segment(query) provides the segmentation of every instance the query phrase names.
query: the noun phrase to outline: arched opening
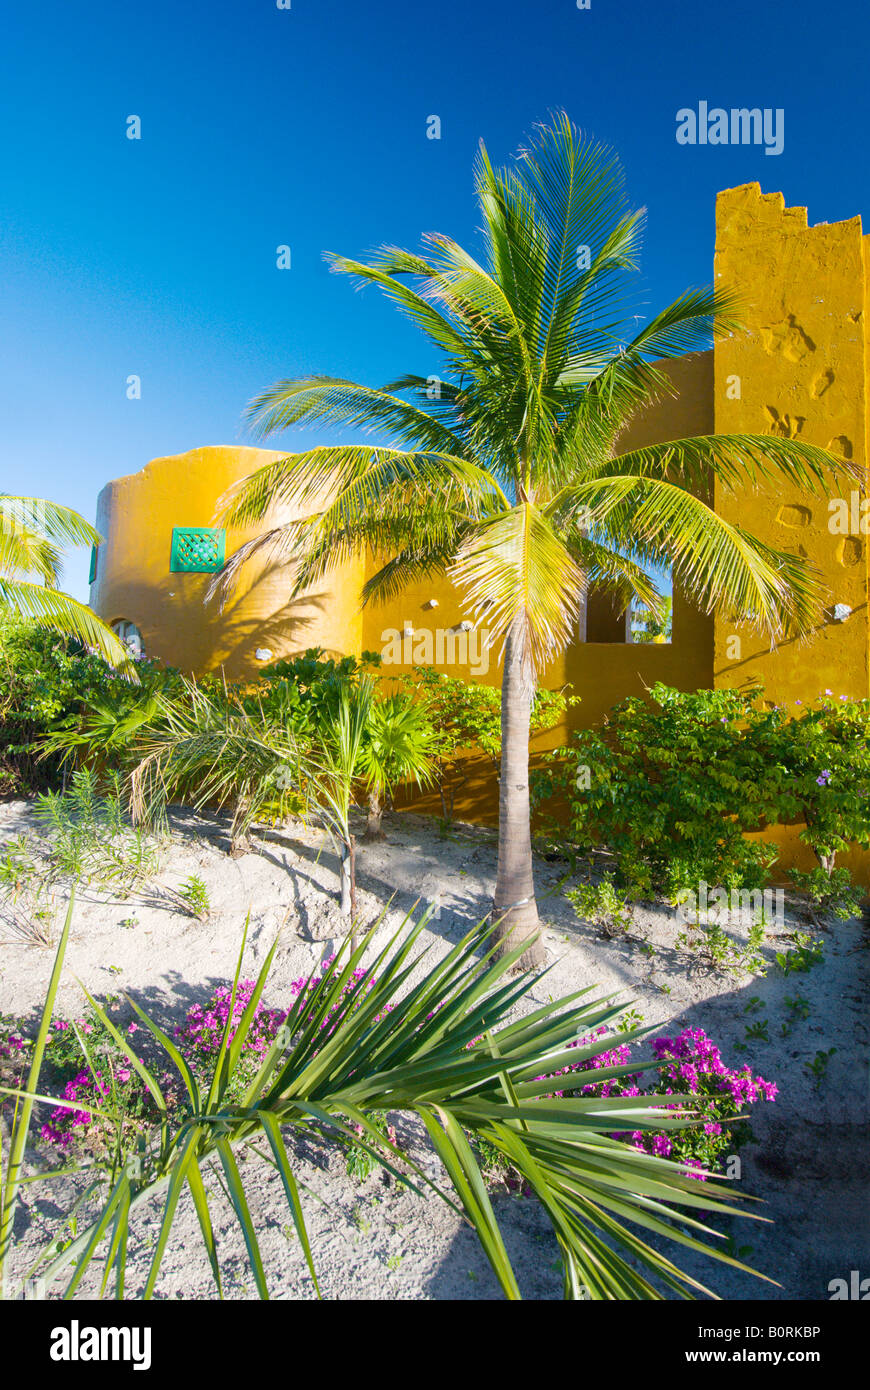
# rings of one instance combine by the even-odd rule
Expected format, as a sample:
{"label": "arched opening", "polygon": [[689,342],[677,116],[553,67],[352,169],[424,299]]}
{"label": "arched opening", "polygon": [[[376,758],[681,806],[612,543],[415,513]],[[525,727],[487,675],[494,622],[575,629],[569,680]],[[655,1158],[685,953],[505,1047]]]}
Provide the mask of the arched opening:
{"label": "arched opening", "polygon": [[119,619],[111,623],[111,629],[127,649],[131,657],[137,658],[144,656],[144,648],[141,634],[138,628],[131,620]]}

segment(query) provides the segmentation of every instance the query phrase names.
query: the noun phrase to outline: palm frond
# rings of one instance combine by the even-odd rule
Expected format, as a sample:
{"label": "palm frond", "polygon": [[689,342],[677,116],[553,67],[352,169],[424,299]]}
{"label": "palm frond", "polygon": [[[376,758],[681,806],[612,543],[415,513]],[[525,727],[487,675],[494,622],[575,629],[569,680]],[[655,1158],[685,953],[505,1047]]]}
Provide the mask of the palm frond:
{"label": "palm frond", "polygon": [[369,265],[338,255],[328,254],[326,258],[334,272],[355,276],[362,283],[370,282],[378,285],[390,299],[412,319],[441,350],[450,361],[460,362],[473,359],[480,345],[477,333],[471,325],[455,324],[420,293],[394,277],[398,274],[432,275],[435,271],[423,260],[393,248],[384,248],[373,265]]}
{"label": "palm frond", "polygon": [[7,530],[0,525],[0,575],[12,579],[35,575],[48,587],[56,588],[59,582],[61,569],[61,553],[58,547],[41,534],[21,528]]}
{"label": "palm frond", "polygon": [[827,494],[834,479],[839,477],[858,482],[862,476],[861,466],[806,441],[785,439],[772,435],[737,434],[688,437],[641,447],[616,456],[611,466],[616,473],[667,477],[691,487],[709,486],[714,478],[731,490],[753,488],[762,483],[785,480],[803,490],[817,494]]}
{"label": "palm frond", "polygon": [[32,498],[8,494],[0,494],[0,530],[22,529],[44,535],[47,539],[59,545],[87,546],[98,545],[102,539],[98,532],[74,510],[42,498]]}
{"label": "palm frond", "polygon": [[537,671],[568,642],[577,619],[584,585],[583,574],[543,513],[527,501],[473,526],[447,573],[462,589],[473,610],[485,624],[491,639],[505,640],[509,632],[516,634],[524,664]]}
{"label": "palm frond", "polygon": [[456,539],[450,539],[441,547],[428,543],[417,549],[403,549],[394,554],[366,579],[362,592],[362,600],[365,605],[373,602],[384,603],[401,595],[411,584],[424,579],[434,579],[443,577],[461,545],[462,530],[457,528]]}
{"label": "palm frond", "polygon": [[581,533],[568,533],[566,541],[572,557],[583,572],[587,588],[603,590],[610,594],[620,608],[627,609],[635,599],[657,617],[660,613],[663,597],[654,581],[644,569],[629,557],[600,543]]}
{"label": "palm frond", "polygon": [[27,582],[0,579],[0,606],[6,606],[40,625],[80,641],[91,648],[134,683],[138,683],[135,665],[131,660],[128,651],[115,635],[97,616],[91,609],[68,595],[48,587]]}
{"label": "palm frond", "polygon": [[256,435],[265,437],[295,424],[310,423],[326,418],[331,424],[348,427],[360,426],[370,430],[383,429],[404,443],[420,449],[440,451],[449,455],[463,453],[462,441],[429,413],[384,390],[377,390],[349,381],[322,376],[278,382],[251,401],[246,418]]}
{"label": "palm frond", "polygon": [[471,505],[482,496],[506,499],[486,468],[469,459],[434,451],[405,451],[348,444],[343,446],[323,446],[271,462],[233,485],[218,502],[217,517],[223,525],[245,527],[261,521],[271,507],[282,502],[313,511],[340,506],[350,507],[357,513],[366,514],[370,508],[382,507],[391,490],[416,489],[420,495],[448,483],[458,489]]}
{"label": "palm frond", "polygon": [[706,611],[720,608],[777,636],[787,631],[806,634],[818,620],[824,591],[818,573],[801,557],[777,550],[722,518],[702,499],[664,479],[640,475],[611,475],[578,485],[573,492],[574,503],[583,516],[583,524],[594,537],[636,558],[670,562],[675,582]]}

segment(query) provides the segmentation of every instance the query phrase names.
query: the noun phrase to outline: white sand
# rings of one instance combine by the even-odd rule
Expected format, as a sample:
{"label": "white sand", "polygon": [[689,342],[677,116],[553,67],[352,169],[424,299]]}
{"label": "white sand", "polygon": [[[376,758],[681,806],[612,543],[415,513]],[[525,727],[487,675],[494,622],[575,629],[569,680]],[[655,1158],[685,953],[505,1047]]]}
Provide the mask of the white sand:
{"label": "white sand", "polygon": [[[619,994],[668,1034],[690,1025],[707,1029],[730,1066],[750,1065],[781,1088],[776,1103],[755,1106],[753,1124],[759,1142],[744,1149],[740,1188],[764,1199],[769,1224],[735,1222],[735,1242],[753,1247],[747,1261],[780,1283],[780,1289],[673,1249],[674,1257],[727,1299],[828,1299],[828,1282],[870,1265],[870,1229],[866,1199],[868,1093],[866,1000],[867,948],[860,920],[837,925],[826,936],[826,959],[809,973],[784,977],[772,955],[790,944],[771,935],[763,952],[771,967],[766,976],[732,978],[705,970],[672,946],[680,926],[671,910],[637,910],[633,936],[612,941],[581,921],[556,885],[565,865],[539,862],[536,873],[551,972],[530,993],[534,1003],[590,985]],[[75,1013],[81,1001],[75,975],[97,996],[128,991],[163,1023],[174,1023],[233,973],[246,912],[252,914],[244,973],[254,975],[277,932],[281,935],[265,1002],[280,1005],[290,983],[335,949],[345,928],[336,906],[336,859],[323,835],[296,827],[259,837],[255,852],[229,859],[222,822],[180,814],[154,883],[125,900],[88,889],[79,894],[58,1012]],[[374,1175],[362,1185],[345,1175],[343,1157],[307,1147],[299,1152],[298,1175],[307,1187],[306,1206],[323,1293],[330,1298],[469,1299],[501,1296],[472,1231],[435,1196],[423,1201]],[[488,910],[496,863],[492,832],[463,827],[445,838],[424,817],[386,817],[387,842],[358,845],[359,916],[366,925],[385,913],[380,935],[394,929],[418,898],[442,906],[422,940],[441,953]],[[312,1289],[277,1176],[252,1156],[243,1165],[274,1297],[311,1297]],[[561,1287],[555,1243],[535,1201],[505,1194],[496,1198],[496,1209],[525,1297],[559,1298]],[[0,1012],[35,1018],[50,971],[53,952],[22,941],[0,924]],[[194,1214],[183,1204],[157,1288],[161,1298],[213,1298],[214,1291]],[[215,1181],[215,1218],[229,1297],[256,1297],[240,1230]],[[20,1221],[23,1258],[54,1225],[64,1195],[58,1184],[30,1192]],[[213,909],[204,925],[184,914],[170,893],[193,872],[205,879]],[[158,1217],[156,1208],[138,1222],[129,1275],[130,1293],[142,1284]],[[0,806],[0,840],[33,826],[28,805],[20,802]],[[811,1015],[782,1038],[786,995],[807,997]],[[767,1017],[771,1042],[751,1041],[743,1054],[734,1050],[749,1022]],[[837,1047],[818,1090],[803,1069],[819,1050]],[[425,1153],[417,1128],[404,1125],[406,1141]],[[788,913],[783,934],[807,924]],[[743,1012],[753,995],[765,1006],[748,1016]],[[641,950],[643,936],[656,948],[654,956]]]}

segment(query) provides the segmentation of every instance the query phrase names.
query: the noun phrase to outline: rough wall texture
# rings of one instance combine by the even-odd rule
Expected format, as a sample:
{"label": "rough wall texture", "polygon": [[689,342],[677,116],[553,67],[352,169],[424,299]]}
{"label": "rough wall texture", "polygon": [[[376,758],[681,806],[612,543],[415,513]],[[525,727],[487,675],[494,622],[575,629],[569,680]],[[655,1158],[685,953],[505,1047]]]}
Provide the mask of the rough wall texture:
{"label": "rough wall texture", "polygon": [[[715,353],[715,427],[717,433],[767,433],[818,444],[861,465],[866,465],[867,383],[864,248],[860,219],[808,228],[806,208],[786,208],[781,194],[762,195],[757,183],[720,193],[717,206],[716,276],[740,291],[749,309],[749,332],[719,344]],[[811,698],[824,688],[858,697],[868,696],[868,560],[866,535],[832,533],[830,499],[839,497],[849,505],[852,490],[864,495],[859,484],[844,481],[824,495],[808,495],[784,483],[736,495],[717,486],[714,505],[721,516],[743,524],[770,544],[802,554],[822,573],[828,594],[824,617],[808,640],[783,642],[774,651],[763,638],[718,616],[715,623],[715,684],[734,685],[761,679],[770,698],[780,702]],[[835,620],[834,605],[846,605],[852,613],[844,622]]]}
{"label": "rough wall texture", "polygon": [[[763,681],[767,697],[779,703],[807,702],[824,690],[860,698],[870,694],[870,627],[868,617],[868,543],[860,512],[866,492],[868,359],[867,352],[869,238],[863,236],[860,219],[808,227],[805,208],[786,208],[781,193],[763,195],[758,184],[747,184],[718,195],[715,276],[740,291],[748,308],[748,333],[716,346],[714,412],[716,433],[768,433],[821,445],[861,466],[864,482],[832,481],[829,493],[809,495],[782,483],[735,495],[717,486],[715,509],[730,521],[739,522],[772,545],[804,555],[821,572],[827,593],[823,618],[807,640],[783,640],[775,650],[754,632],[717,615],[714,628],[714,682],[718,687]],[[800,827],[780,827],[773,836],[780,845],[782,867],[812,868],[816,861],[798,838]],[[870,886],[870,854],[858,851],[840,861]],[[840,622],[834,612],[838,604],[851,612]]]}

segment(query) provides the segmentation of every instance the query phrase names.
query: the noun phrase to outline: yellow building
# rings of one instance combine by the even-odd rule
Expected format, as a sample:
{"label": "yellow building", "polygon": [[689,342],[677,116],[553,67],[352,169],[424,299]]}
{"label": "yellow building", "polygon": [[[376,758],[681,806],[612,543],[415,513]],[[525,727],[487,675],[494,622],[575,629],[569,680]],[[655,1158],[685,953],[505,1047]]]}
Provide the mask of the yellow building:
{"label": "yellow building", "polygon": [[[366,576],[363,560],[339,565],[320,588],[290,602],[291,577],[286,566],[253,567],[222,613],[202,600],[213,570],[253,533],[213,530],[216,501],[230,485],[281,452],[218,445],[152,461],[141,471],[107,483],[98,500],[97,527],[104,539],[93,560],[91,603],[97,612],[150,654],[194,673],[223,668],[230,679],[253,675],[264,663],[315,645],[337,653],[389,650],[398,673],[423,660],[459,675],[497,683],[500,675],[480,651],[458,594],[447,581],[411,585],[396,602],[361,610],[359,593]],[[781,194],[762,194],[758,184],[720,192],[717,201],[715,275],[742,292],[748,331],[704,353],[675,362],[670,369],[678,393],[633,422],[624,446],[707,433],[770,433],[817,443],[865,466],[868,446],[867,273],[868,243],[858,219],[808,228],[805,208],[786,208]],[[762,538],[808,557],[824,575],[831,601],[812,636],[771,649],[757,634],[698,612],[675,590],[672,641],[660,644],[631,642],[630,622],[602,596],[591,596],[578,638],[546,673],[545,684],[554,688],[569,683],[582,702],[571,709],[571,725],[590,726],[617,701],[660,680],[682,689],[731,685],[761,678],[772,700],[812,699],[825,688],[854,697],[870,696],[870,633],[868,629],[868,558],[862,490],[839,498],[809,498],[784,484],[736,494],[717,491],[713,504],[726,518],[740,521]],[[486,817],[492,808],[492,788],[481,779],[470,788],[463,812]],[[783,831],[783,863],[810,863],[793,830]],[[298,515],[289,506],[269,519],[271,525]],[[548,746],[565,739],[569,728],[548,734]],[[853,864],[867,882],[867,856]]]}

